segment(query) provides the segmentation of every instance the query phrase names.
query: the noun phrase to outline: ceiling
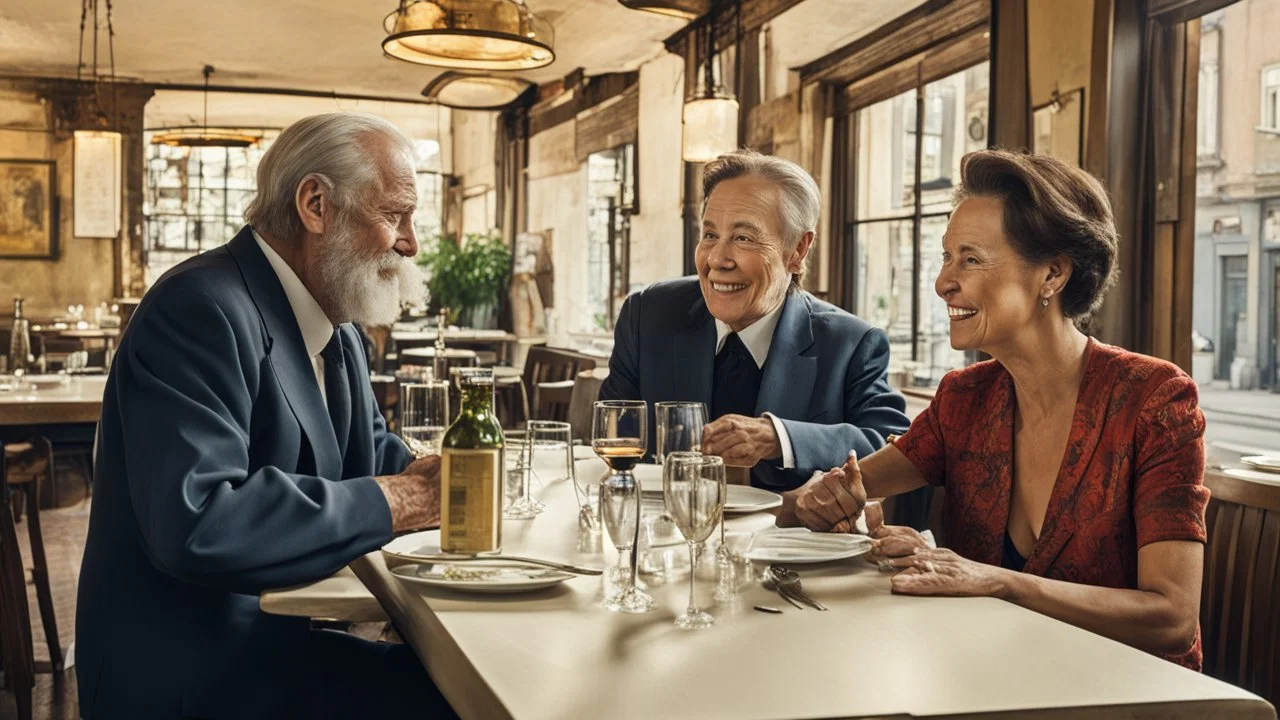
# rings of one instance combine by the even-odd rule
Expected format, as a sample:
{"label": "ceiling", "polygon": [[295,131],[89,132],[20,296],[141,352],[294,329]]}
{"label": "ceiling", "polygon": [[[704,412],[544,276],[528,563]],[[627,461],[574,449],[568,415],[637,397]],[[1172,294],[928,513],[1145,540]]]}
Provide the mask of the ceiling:
{"label": "ceiling", "polygon": [[[117,76],[151,83],[200,84],[205,63],[216,67],[211,85],[280,88],[418,100],[423,87],[441,71],[384,57],[381,52],[382,18],[397,6],[395,0],[113,0]],[[554,24],[556,61],[542,69],[518,74],[534,83],[557,79],[582,66],[588,75],[633,69],[662,52],[662,42],[685,24],[678,19],[626,9],[615,0],[525,0],[533,11]],[[0,0],[0,73],[75,77],[80,0]],[[772,42],[778,61],[794,68],[828,53],[918,5],[925,0],[805,0],[771,22]],[[210,96],[210,125],[280,126],[307,114],[337,109],[371,110],[379,114],[398,113],[398,123],[422,137],[435,134],[434,108],[389,103],[378,109],[355,101],[216,92]],[[147,108],[148,127],[189,124],[201,118],[201,93],[160,91]],[[106,65],[105,19],[99,63]],[[87,36],[86,53],[93,51]]]}

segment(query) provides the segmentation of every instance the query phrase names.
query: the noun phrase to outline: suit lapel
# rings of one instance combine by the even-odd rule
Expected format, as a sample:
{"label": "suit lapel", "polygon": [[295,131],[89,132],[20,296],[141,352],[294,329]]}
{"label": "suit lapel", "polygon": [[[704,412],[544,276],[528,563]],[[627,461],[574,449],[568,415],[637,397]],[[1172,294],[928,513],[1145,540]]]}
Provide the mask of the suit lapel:
{"label": "suit lapel", "polygon": [[714,320],[707,309],[705,302],[700,293],[688,312],[688,325],[673,336],[671,350],[667,357],[670,366],[671,392],[661,399],[677,401],[699,401],[710,408],[712,398],[716,336]]}
{"label": "suit lapel", "polygon": [[770,345],[755,409],[757,416],[766,411],[785,419],[805,420],[816,379],[818,357],[806,354],[813,346],[814,342],[808,298],[803,292],[791,292],[787,297]]}
{"label": "suit lapel", "polygon": [[274,270],[259,248],[247,225],[227,246],[237,263],[263,323],[267,337],[267,355],[288,403],[311,445],[317,474],[328,479],[341,479],[342,461],[335,433],[295,316],[282,286]]}
{"label": "suit lapel", "polygon": [[334,378],[336,382],[331,384],[326,379],[326,391],[331,419],[338,442],[338,449],[341,457],[346,458],[351,426],[352,410],[355,386],[351,373],[357,366],[351,354],[351,342],[343,328],[338,328],[338,334],[341,352],[333,353],[336,366],[331,369],[326,366],[326,376]]}
{"label": "suit lapel", "polygon": [[[1096,380],[1104,360],[1094,341],[1089,339],[1089,353],[1078,396],[1067,446],[1046,511],[1045,521],[1038,540],[1024,570],[1041,576],[1051,566],[1074,533],[1083,512],[1076,507],[1084,475],[1100,442],[1109,404],[1108,399],[1101,395],[1108,389]],[[1085,520],[1092,515],[1085,514]]]}

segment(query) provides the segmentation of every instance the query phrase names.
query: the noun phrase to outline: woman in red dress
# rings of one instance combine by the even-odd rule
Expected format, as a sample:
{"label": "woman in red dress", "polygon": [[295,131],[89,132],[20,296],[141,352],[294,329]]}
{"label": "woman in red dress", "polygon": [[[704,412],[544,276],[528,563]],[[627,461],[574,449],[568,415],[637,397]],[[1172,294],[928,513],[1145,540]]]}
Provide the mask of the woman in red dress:
{"label": "woman in red dress", "polygon": [[901,494],[929,483],[946,489],[943,516],[947,549],[928,549],[918,537],[900,531],[878,542],[878,551],[904,570],[891,580],[895,594],[995,596],[1199,670],[1201,660],[1198,617],[1208,491],[1202,484],[1204,423],[1194,382],[1174,365],[1097,342],[1080,331],[1076,323],[1096,310],[1115,276],[1116,230],[1104,187],[1089,174],[1050,158],[990,150],[970,154],[962,160],[962,186],[944,240],[943,266],[934,288],[949,308],[951,345],[958,350],[982,350],[994,358],[944,376],[930,407],[915,419],[907,433],[860,463],[854,459],[785,496],[779,524],[801,524],[820,531],[848,531],[868,498]]}

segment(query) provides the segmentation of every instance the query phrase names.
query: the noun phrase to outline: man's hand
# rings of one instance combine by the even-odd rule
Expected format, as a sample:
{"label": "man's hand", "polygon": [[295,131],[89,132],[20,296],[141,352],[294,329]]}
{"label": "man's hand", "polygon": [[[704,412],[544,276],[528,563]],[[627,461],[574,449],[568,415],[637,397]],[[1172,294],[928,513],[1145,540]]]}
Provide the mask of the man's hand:
{"label": "man's hand", "polygon": [[393,532],[439,526],[440,519],[440,456],[428,455],[415,460],[399,475],[375,478],[386,497],[392,518]]}
{"label": "man's hand", "polygon": [[782,453],[778,438],[772,421],[768,417],[754,418],[739,415],[726,415],[706,425],[703,430],[701,449],[702,454],[722,457],[726,465],[745,467],[753,467],[762,460],[780,458]]}

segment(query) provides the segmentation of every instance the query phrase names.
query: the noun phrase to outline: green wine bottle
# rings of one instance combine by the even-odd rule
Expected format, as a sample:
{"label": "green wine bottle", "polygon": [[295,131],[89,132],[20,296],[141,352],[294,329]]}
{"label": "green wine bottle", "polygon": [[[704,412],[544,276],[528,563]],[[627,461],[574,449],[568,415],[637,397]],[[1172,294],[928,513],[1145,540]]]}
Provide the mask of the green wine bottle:
{"label": "green wine bottle", "polygon": [[461,403],[459,414],[442,438],[442,477],[441,548],[444,553],[470,554],[500,551],[505,441],[501,427],[494,413],[494,382],[492,369],[466,368],[457,371]]}

